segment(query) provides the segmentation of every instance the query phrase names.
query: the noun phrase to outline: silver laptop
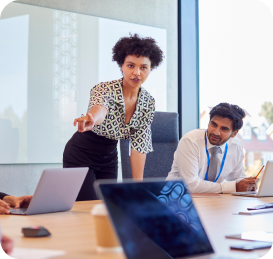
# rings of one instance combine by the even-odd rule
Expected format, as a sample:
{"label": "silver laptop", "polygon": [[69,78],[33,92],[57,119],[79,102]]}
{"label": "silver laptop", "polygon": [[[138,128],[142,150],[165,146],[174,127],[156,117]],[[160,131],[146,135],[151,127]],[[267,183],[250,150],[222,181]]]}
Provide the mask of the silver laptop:
{"label": "silver laptop", "polygon": [[211,258],[218,259],[239,258],[253,258],[252,255],[219,256],[214,254],[214,251],[196,210],[186,186],[182,181],[157,181],[154,179],[149,181],[139,182],[131,182],[115,183],[107,181],[99,181],[95,183],[95,187],[99,196],[103,199],[108,211],[113,225],[122,246],[127,259],[150,259],[191,258],[206,259]]}
{"label": "silver laptop", "polygon": [[80,168],[67,168],[49,169],[45,169],[42,174],[28,208],[10,209],[11,214],[22,215],[29,215],[45,213],[59,212],[63,211],[67,211],[71,209],[76,199],[88,171],[89,167],[84,167]]}
{"label": "silver laptop", "polygon": [[268,197],[273,196],[273,190],[272,186],[273,180],[273,161],[268,161],[266,165],[265,170],[260,180],[261,181],[260,186],[258,190],[253,192],[234,192],[230,194],[240,196],[259,197]]}

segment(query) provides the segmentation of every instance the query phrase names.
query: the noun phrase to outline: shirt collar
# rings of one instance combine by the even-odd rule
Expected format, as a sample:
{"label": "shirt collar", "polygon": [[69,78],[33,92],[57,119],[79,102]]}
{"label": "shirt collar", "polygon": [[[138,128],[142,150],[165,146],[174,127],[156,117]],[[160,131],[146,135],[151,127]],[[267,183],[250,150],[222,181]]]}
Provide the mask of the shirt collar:
{"label": "shirt collar", "polygon": [[[217,145],[212,145],[209,140],[206,132],[207,146],[207,150],[211,149],[211,148],[216,146]],[[226,144],[228,142],[225,143],[220,146],[219,146],[221,150],[221,153],[224,153]]]}
{"label": "shirt collar", "polygon": [[140,88],[137,104],[137,111],[139,111],[143,109],[146,109],[150,108],[148,106],[148,98],[146,90],[141,86]]}
{"label": "shirt collar", "polygon": [[[139,93],[136,107],[136,111],[140,111],[140,110],[149,108],[148,105],[148,96],[146,91],[141,85]],[[122,84],[123,78],[120,78],[120,79],[113,81],[113,88],[115,92],[115,102],[120,104],[124,104],[124,101],[122,89]]]}
{"label": "shirt collar", "polygon": [[[141,85],[135,111],[129,123],[129,125],[133,125],[136,127],[138,126],[139,122],[137,119],[138,117],[138,113],[143,109],[147,109],[148,107],[148,96],[146,91]],[[125,105],[123,96],[122,87],[123,78],[120,78],[120,79],[113,81],[113,88],[115,92],[114,99],[115,97],[115,102],[122,105],[125,110]]]}
{"label": "shirt collar", "polygon": [[139,90],[139,93],[137,102],[135,111],[130,121],[130,124],[134,126],[132,127],[138,127],[139,123],[139,119],[138,121],[139,115],[143,109],[143,108],[147,108],[147,101],[145,103],[145,91],[142,86],[141,86]]}
{"label": "shirt collar", "polygon": [[113,82],[113,88],[115,93],[114,98],[115,98],[115,102],[120,104],[124,104],[124,100],[122,90],[122,79],[124,78],[119,79],[114,81]]}

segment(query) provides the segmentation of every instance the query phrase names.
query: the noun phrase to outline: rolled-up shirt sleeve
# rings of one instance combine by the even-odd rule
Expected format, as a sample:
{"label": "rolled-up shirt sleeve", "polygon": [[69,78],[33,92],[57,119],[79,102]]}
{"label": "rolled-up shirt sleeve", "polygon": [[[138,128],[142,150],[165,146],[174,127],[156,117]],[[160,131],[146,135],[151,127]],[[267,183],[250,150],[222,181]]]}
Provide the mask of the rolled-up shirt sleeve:
{"label": "rolled-up shirt sleeve", "polygon": [[140,153],[144,153],[146,154],[153,151],[152,142],[151,124],[153,120],[154,116],[155,108],[155,101],[153,98],[149,105],[148,104],[148,109],[144,109],[141,111],[142,115],[140,118],[140,123],[135,133],[131,135],[131,148]]}
{"label": "rolled-up shirt sleeve", "polygon": [[197,145],[193,143],[188,139],[181,139],[176,152],[176,156],[178,168],[179,173],[186,184],[188,188],[191,193],[219,193],[223,192],[221,183],[216,183],[204,180],[199,177],[199,160],[198,162],[199,154],[199,149]]}
{"label": "rolled-up shirt sleeve", "polygon": [[237,164],[233,170],[227,177],[225,181],[221,183],[222,187],[222,191],[223,193],[227,193],[236,192],[236,183],[237,183],[243,179],[246,178],[246,174],[245,174],[243,162],[244,158],[243,147],[241,146],[238,151],[240,155],[238,164]]}

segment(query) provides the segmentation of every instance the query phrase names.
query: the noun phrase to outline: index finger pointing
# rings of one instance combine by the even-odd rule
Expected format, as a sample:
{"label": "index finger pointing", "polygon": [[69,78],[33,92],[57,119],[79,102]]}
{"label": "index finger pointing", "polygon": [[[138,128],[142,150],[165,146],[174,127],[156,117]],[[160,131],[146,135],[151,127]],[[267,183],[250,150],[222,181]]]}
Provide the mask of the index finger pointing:
{"label": "index finger pointing", "polygon": [[75,119],[74,122],[74,126],[76,126],[78,119]]}

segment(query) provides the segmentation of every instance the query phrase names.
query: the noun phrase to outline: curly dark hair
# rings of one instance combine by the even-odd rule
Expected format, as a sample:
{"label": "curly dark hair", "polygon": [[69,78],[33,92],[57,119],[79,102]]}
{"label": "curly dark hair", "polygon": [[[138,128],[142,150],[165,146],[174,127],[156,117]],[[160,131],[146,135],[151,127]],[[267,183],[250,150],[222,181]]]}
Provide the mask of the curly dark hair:
{"label": "curly dark hair", "polygon": [[245,116],[245,111],[238,106],[227,103],[221,103],[212,108],[212,109],[210,112],[210,120],[216,115],[218,115],[224,118],[228,118],[232,120],[233,122],[233,131],[235,131],[241,129],[243,125],[243,119]]}
{"label": "curly dark hair", "polygon": [[118,40],[118,41],[112,49],[113,57],[112,55],[112,60],[117,62],[119,66],[122,66],[127,55],[136,55],[137,57],[142,56],[147,57],[150,59],[151,63],[151,67],[152,69],[158,67],[163,60],[164,57],[163,52],[158,46],[153,38],[150,37],[142,38],[137,34],[131,35],[131,33],[129,37],[123,37]]}

